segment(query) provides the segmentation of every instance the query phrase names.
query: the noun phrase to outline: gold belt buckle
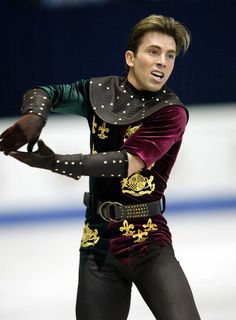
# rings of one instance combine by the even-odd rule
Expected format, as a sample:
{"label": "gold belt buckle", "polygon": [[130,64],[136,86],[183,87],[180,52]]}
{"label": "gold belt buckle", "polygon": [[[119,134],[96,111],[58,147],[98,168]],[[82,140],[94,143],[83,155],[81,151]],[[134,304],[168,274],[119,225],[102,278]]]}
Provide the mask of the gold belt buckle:
{"label": "gold belt buckle", "polygon": [[125,217],[121,217],[120,219],[114,219],[111,217],[108,218],[104,216],[103,212],[104,206],[108,206],[108,211],[113,206],[117,205],[121,207],[123,206],[122,204],[118,202],[107,201],[103,203],[102,203],[99,209],[99,213],[102,218],[106,221],[111,222],[111,221],[114,222],[118,222],[123,220],[124,218]]}

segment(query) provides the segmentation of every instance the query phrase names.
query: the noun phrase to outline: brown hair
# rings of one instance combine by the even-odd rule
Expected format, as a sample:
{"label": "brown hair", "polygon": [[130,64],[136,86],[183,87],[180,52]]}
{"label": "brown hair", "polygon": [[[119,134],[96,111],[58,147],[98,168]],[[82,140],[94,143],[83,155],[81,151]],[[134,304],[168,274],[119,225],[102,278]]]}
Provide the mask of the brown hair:
{"label": "brown hair", "polygon": [[176,53],[179,54],[181,50],[185,53],[189,47],[191,38],[189,30],[183,25],[172,17],[168,17],[160,15],[153,14],[139,21],[132,29],[128,37],[128,41],[127,50],[133,51],[136,55],[139,46],[145,33],[149,32],[156,31],[166,34],[174,38],[176,45]]}

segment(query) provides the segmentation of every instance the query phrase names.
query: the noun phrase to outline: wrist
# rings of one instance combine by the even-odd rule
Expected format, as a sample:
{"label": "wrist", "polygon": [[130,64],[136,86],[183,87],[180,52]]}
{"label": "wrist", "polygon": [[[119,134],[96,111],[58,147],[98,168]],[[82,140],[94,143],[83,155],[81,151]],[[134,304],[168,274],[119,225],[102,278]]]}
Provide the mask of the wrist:
{"label": "wrist", "polygon": [[49,97],[47,93],[44,90],[35,88],[37,89],[33,89],[29,90],[24,94],[23,99],[22,108],[21,110],[23,115],[30,114],[35,114],[44,120],[45,124],[47,120],[49,114],[52,108],[52,102]]}

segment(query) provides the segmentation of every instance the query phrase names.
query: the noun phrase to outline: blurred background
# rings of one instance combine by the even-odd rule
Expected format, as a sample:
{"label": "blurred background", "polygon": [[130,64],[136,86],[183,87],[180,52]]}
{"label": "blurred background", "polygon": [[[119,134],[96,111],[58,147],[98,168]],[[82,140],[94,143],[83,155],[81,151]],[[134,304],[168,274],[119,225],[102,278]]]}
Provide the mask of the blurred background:
{"label": "blurred background", "polygon": [[[192,43],[187,55],[177,57],[175,70],[168,85],[176,92],[189,109],[190,117],[182,148],[171,176],[166,194],[167,200],[167,209],[165,214],[172,232],[176,254],[182,265],[191,285],[203,320],[234,320],[236,312],[235,300],[236,292],[236,257],[235,253],[236,235],[236,80],[236,54],[234,1],[211,1],[191,0],[185,1],[119,0],[3,0],[0,5],[1,39],[0,62],[1,66],[0,81],[1,98],[0,119],[0,133],[20,116],[21,101],[23,92],[36,85],[68,83],[94,76],[119,75],[125,76],[124,59],[127,35],[132,26],[142,18],[153,13],[172,16],[186,25],[192,33]],[[83,192],[88,189],[88,180],[84,177],[78,182],[56,175],[27,167],[0,153],[0,320],[53,320],[75,319],[74,308],[76,294],[80,239],[82,234],[84,210],[82,202]],[[88,128],[84,119],[73,116],[51,115],[41,137],[59,153],[89,152]],[[134,287],[129,320],[154,319]]]}

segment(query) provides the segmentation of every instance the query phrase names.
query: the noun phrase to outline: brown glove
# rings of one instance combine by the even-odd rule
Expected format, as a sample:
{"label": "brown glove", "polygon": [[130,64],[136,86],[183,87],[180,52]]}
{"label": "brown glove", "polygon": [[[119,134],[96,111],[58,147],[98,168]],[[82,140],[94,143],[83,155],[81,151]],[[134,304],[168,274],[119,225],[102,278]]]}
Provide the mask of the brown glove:
{"label": "brown glove", "polygon": [[13,151],[9,153],[9,155],[22,162],[32,167],[40,168],[49,170],[53,170],[55,166],[56,159],[55,157],[55,153],[47,146],[46,146],[42,140],[38,140],[38,150],[34,152],[29,152]]}
{"label": "brown glove", "polygon": [[24,115],[18,119],[15,123],[3,132],[0,136],[0,151],[3,151],[7,155],[12,151],[16,150],[28,143],[28,147],[27,148],[29,152],[32,151],[33,147],[37,141],[40,135],[42,129],[46,122],[39,116],[33,113],[29,113]]}

